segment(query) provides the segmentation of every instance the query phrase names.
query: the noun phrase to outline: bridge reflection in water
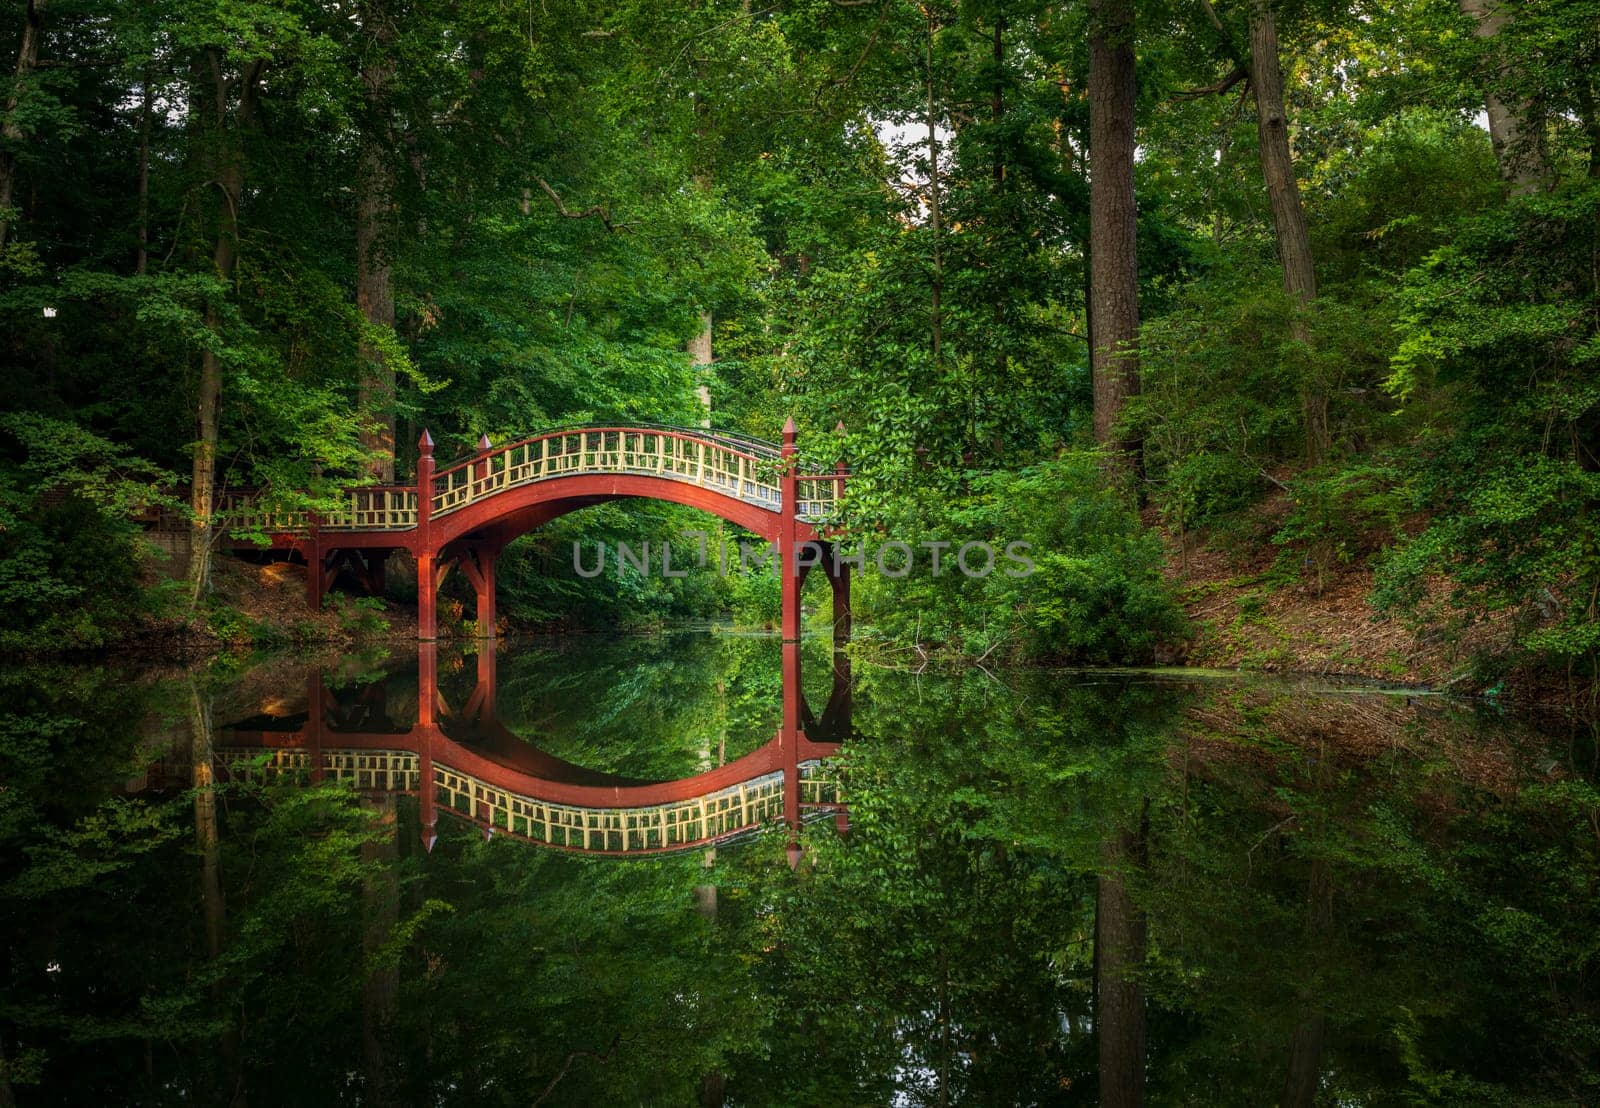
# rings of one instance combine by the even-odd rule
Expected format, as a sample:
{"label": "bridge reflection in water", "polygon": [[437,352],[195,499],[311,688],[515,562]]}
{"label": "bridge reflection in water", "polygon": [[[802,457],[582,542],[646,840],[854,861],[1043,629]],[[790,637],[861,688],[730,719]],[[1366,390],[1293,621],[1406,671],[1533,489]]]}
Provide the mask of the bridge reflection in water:
{"label": "bridge reflection in water", "polygon": [[388,680],[369,683],[344,698],[326,687],[320,672],[307,678],[306,711],[293,715],[245,720],[217,730],[215,752],[219,765],[231,778],[312,783],[333,779],[346,781],[363,794],[417,797],[424,847],[432,851],[439,814],[475,824],[485,832],[560,850],[619,856],[677,851],[730,842],[779,820],[792,830],[811,820],[833,818],[842,832],[847,826],[847,811],[832,762],[850,729],[850,673],[843,654],[834,655],[831,694],[820,714],[811,712],[799,683],[799,643],[783,643],[783,722],[769,741],[735,761],[674,781],[643,781],[585,768],[551,755],[517,736],[500,722],[497,710],[497,657],[491,648],[479,652],[475,686],[459,710],[451,706],[439,689],[437,646],[427,642],[418,649],[416,722],[395,721],[390,715]]}

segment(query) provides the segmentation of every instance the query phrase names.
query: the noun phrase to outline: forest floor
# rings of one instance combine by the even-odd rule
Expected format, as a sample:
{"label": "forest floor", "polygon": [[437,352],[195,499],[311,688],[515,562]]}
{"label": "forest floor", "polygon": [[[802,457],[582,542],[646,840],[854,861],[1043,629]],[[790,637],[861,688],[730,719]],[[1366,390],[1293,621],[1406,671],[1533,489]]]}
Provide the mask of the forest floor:
{"label": "forest floor", "polygon": [[289,646],[300,648],[346,645],[413,644],[416,640],[416,614],[413,606],[391,600],[376,600],[333,590],[320,611],[312,611],[306,603],[306,567],[280,562],[261,565],[222,555],[212,561],[210,592],[201,619],[158,619],[148,629],[149,637],[162,641],[181,657],[196,658],[218,652]]}
{"label": "forest floor", "polygon": [[1462,692],[1479,690],[1473,659],[1505,650],[1509,637],[1505,619],[1483,621],[1463,635],[1448,635],[1376,609],[1372,602],[1376,574],[1363,560],[1331,565],[1319,577],[1309,565],[1284,570],[1285,550],[1269,540],[1289,505],[1280,495],[1260,504],[1243,528],[1220,534],[1191,533],[1182,536],[1162,525],[1154,508],[1146,511],[1146,522],[1161,534],[1167,547],[1167,574],[1194,629],[1178,660],[1197,666],[1325,675],[1348,675]]}

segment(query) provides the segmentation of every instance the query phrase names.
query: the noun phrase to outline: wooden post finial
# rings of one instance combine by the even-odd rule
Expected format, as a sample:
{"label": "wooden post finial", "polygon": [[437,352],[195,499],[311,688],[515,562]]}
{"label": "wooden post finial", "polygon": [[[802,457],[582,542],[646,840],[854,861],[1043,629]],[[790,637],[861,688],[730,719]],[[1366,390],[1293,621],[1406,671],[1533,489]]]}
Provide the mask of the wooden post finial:
{"label": "wooden post finial", "polygon": [[422,456],[432,457],[433,452],[434,442],[426,428],[424,428],[419,438],[418,443],[419,451]]}

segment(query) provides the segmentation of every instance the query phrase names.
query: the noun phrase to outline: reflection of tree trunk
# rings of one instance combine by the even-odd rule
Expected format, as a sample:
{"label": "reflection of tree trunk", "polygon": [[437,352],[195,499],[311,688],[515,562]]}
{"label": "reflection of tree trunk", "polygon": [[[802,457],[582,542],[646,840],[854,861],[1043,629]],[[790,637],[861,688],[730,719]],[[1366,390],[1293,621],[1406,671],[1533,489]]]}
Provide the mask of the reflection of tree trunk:
{"label": "reflection of tree trunk", "polygon": [[1095,928],[1096,1021],[1099,1037],[1100,1104],[1106,1108],[1125,1108],[1141,1104],[1144,1084],[1145,1027],[1143,990],[1136,976],[1145,958],[1146,920],[1129,892],[1127,870],[1144,865],[1146,823],[1143,819],[1137,831],[1119,831],[1101,845],[1101,873],[1098,880]]}
{"label": "reflection of tree trunk", "polygon": [[[1321,1066],[1326,1036],[1326,1019],[1309,983],[1302,989],[1300,999],[1302,1015],[1293,1032],[1285,1088],[1281,1102],[1282,1108],[1313,1108],[1320,1083]],[[1333,890],[1330,864],[1325,858],[1318,858],[1312,862],[1308,893],[1307,933],[1310,958],[1314,958],[1332,930],[1332,900]]]}
{"label": "reflection of tree trunk", "polygon": [[13,1090],[8,1077],[8,1065],[4,1045],[4,1033],[0,1030],[0,1108],[15,1108],[15,1099]]}
{"label": "reflection of tree trunk", "polygon": [[[1502,98],[1497,87],[1510,68],[1500,63],[1485,85],[1484,96],[1488,126],[1498,170],[1514,196],[1537,191],[1546,183],[1550,174],[1543,132],[1543,121],[1536,102],[1526,99],[1509,102]],[[1492,43],[1510,20],[1511,0],[1458,0],[1460,10],[1473,20],[1473,33],[1478,39]]]}
{"label": "reflection of tree trunk", "polygon": [[[702,1075],[699,1097],[700,1108],[720,1108],[725,1102],[725,1076],[718,1070],[713,1070]],[[694,890],[697,912],[713,926],[717,921],[719,909],[718,886],[710,883],[696,886]],[[716,862],[716,848],[712,847],[706,850],[703,860],[704,869],[711,870]]]}
{"label": "reflection of tree trunk", "polygon": [[[1308,228],[1300,197],[1290,149],[1278,39],[1272,0],[1254,0],[1250,22],[1250,81],[1256,98],[1261,166],[1268,192],[1284,288],[1302,312],[1316,299],[1317,290]],[[1302,386],[1306,461],[1313,466],[1321,462],[1329,444],[1327,391],[1320,381],[1309,379]],[[1309,324],[1298,315],[1291,327],[1292,338],[1303,344],[1311,343]]]}
{"label": "reflection of tree trunk", "polygon": [[1094,322],[1091,368],[1095,441],[1114,445],[1133,461],[1137,441],[1112,443],[1113,431],[1128,400],[1139,392],[1138,357],[1135,348],[1139,322],[1136,241],[1136,209],[1133,174],[1135,147],[1135,92],[1134,13],[1132,0],[1095,0],[1091,5],[1091,27],[1089,84],[1091,189],[1090,206],[1090,314]]}
{"label": "reflection of tree trunk", "polygon": [[18,53],[12,90],[6,99],[4,121],[0,125],[0,137],[5,141],[0,150],[0,248],[5,244],[10,223],[10,209],[14,202],[16,170],[16,159],[12,148],[21,146],[26,136],[22,127],[16,118],[18,106],[27,84],[38,66],[40,41],[42,37],[42,19],[47,0],[28,0]]}
{"label": "reflection of tree trunk", "polygon": [[[196,842],[201,861],[201,894],[204,914],[207,958],[214,963],[221,957],[224,947],[226,911],[220,872],[220,851],[216,787],[212,743],[212,726],[209,700],[190,679],[190,718],[193,801]],[[227,1102],[232,1105],[244,1105],[245,1097],[239,1071],[239,1038],[232,1014],[228,1010],[221,1048],[225,1076],[231,1090]],[[222,1009],[229,1005],[223,983],[219,977],[211,985],[213,1001]]]}
{"label": "reflection of tree trunk", "polygon": [[939,953],[940,969],[939,992],[940,1062],[939,1087],[939,1103],[942,1108],[947,1108],[950,1102],[949,1087],[951,1048],[949,988],[950,980],[947,948],[941,940]]}
{"label": "reflection of tree trunk", "polygon": [[[394,793],[382,793],[363,802],[377,813],[375,829],[379,838],[362,843],[362,861],[377,872],[368,872],[363,885],[363,950],[368,959],[374,956],[388,940],[398,920],[399,890],[397,867],[397,824]],[[387,961],[382,967],[368,969],[363,988],[363,1058],[366,1071],[368,1102],[380,1106],[394,1103],[394,1095],[384,1053],[384,1037],[393,1018],[398,986],[398,967]]]}

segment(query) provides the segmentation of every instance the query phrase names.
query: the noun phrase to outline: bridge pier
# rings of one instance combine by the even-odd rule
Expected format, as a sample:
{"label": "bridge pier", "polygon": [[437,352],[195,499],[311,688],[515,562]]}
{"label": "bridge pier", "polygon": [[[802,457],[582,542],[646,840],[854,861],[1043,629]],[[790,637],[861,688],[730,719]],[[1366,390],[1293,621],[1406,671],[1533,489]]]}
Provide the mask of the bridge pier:
{"label": "bridge pier", "polygon": [[479,639],[496,639],[496,565],[499,547],[486,543],[466,547],[454,560],[474,588],[476,599],[476,620]]}
{"label": "bridge pier", "polygon": [[327,575],[320,547],[314,534],[305,547],[307,600],[309,608],[315,612],[321,609],[327,590]]}
{"label": "bridge pier", "polygon": [[780,454],[782,469],[780,480],[780,516],[778,546],[781,582],[781,636],[784,643],[798,642],[801,635],[800,595],[804,574],[800,564],[798,544],[798,476],[795,458],[797,429],[792,417],[787,420],[783,429]]}
{"label": "bridge pier", "polygon": [[431,554],[420,553],[416,554],[418,640],[429,644],[437,638],[437,589],[440,575],[436,566],[437,559]]}

